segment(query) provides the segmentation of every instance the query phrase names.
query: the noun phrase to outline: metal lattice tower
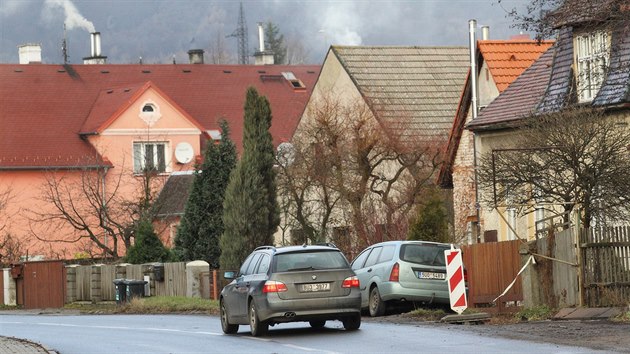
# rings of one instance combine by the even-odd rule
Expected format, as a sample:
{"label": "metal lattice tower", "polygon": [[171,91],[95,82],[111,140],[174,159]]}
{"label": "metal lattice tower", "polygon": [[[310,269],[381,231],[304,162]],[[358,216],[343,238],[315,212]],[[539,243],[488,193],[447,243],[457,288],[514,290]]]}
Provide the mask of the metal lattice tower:
{"label": "metal lattice tower", "polygon": [[248,37],[246,21],[245,22],[243,7],[241,1],[240,6],[240,11],[237,29],[230,35],[227,37],[236,37],[238,41],[238,64],[249,64],[248,43]]}

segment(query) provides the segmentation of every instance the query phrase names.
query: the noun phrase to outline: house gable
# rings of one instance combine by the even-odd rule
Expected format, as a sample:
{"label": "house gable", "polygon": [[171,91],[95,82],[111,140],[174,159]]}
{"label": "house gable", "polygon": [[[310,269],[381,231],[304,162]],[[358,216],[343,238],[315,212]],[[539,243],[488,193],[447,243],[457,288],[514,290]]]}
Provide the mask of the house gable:
{"label": "house gable", "polygon": [[[118,93],[124,97],[126,92],[131,96],[115,112],[104,120],[96,129],[97,134],[109,135],[122,134],[139,130],[143,131],[152,130],[167,132],[185,131],[189,134],[200,134],[205,131],[199,123],[151,82],[148,82],[137,90],[129,89],[106,90],[100,94],[94,107],[102,106],[108,102],[107,96]],[[98,122],[100,111],[92,109],[86,125],[93,119]]]}

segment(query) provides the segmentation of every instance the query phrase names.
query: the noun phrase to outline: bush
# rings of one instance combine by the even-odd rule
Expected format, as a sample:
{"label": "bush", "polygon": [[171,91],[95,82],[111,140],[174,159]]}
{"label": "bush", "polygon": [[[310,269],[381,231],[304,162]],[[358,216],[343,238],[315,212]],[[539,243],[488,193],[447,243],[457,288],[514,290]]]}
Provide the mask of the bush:
{"label": "bush", "polygon": [[139,223],[135,235],[135,244],[129,248],[126,255],[125,260],[130,263],[137,264],[152,262],[164,262],[170,259],[170,252],[161,242],[154,230],[151,221],[144,217]]}
{"label": "bush", "polygon": [[540,306],[536,306],[531,308],[525,308],[520,311],[516,314],[517,319],[524,321],[536,321],[547,320],[553,316],[553,310],[544,304]]}
{"label": "bush", "polygon": [[410,226],[410,227],[407,239],[410,240],[427,241],[447,243],[448,241],[448,215],[446,209],[442,200],[437,192],[432,192],[427,199],[426,204],[420,207],[415,220]]}

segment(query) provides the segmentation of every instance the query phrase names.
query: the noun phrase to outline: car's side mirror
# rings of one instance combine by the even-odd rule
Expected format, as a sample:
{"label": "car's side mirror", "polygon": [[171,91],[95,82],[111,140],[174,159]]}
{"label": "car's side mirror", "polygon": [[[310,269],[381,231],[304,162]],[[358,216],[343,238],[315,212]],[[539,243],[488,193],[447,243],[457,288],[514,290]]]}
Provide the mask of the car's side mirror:
{"label": "car's side mirror", "polygon": [[225,272],[224,273],[224,278],[229,280],[237,278],[235,272],[231,271],[227,271]]}

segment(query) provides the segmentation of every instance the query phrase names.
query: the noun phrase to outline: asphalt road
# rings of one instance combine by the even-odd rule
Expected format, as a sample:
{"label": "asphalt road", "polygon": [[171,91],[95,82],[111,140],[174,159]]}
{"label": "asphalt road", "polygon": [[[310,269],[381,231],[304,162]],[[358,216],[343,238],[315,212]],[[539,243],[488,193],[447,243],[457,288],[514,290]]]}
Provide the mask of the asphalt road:
{"label": "asphalt road", "polygon": [[340,322],[328,321],[325,329],[313,330],[305,323],[285,324],[272,327],[267,337],[255,338],[250,335],[248,326],[241,326],[237,335],[223,335],[218,317],[187,315],[1,315],[0,320],[0,335],[24,338],[43,344],[64,354],[119,353],[421,353],[597,353],[591,349],[497,338],[492,338],[454,329],[436,328],[430,325],[403,325],[384,323],[364,322],[358,331],[346,332]]}

